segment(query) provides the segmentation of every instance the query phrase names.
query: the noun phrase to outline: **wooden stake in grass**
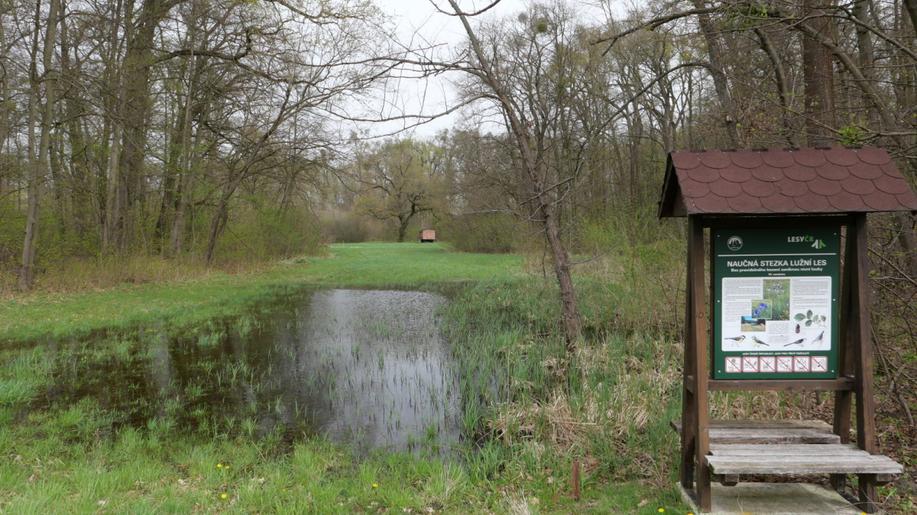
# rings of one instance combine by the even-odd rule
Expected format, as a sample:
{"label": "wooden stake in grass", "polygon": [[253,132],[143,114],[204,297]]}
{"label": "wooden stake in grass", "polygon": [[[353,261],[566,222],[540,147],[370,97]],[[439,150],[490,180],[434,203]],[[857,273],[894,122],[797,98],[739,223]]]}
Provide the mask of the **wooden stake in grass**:
{"label": "wooden stake in grass", "polygon": [[574,460],[572,464],[572,496],[574,500],[580,500],[580,464],[579,460]]}

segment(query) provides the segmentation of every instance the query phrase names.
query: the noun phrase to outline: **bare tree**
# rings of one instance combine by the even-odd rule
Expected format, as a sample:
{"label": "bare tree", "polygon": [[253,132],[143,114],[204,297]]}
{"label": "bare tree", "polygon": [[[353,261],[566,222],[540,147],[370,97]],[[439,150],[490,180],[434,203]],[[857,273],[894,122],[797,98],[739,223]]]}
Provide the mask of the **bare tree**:
{"label": "bare tree", "polygon": [[[34,32],[32,38],[32,56],[30,70],[31,93],[30,97],[29,128],[29,157],[32,161],[28,187],[28,206],[26,216],[26,227],[19,281],[20,290],[30,290],[34,281],[34,269],[38,231],[41,187],[45,174],[50,174],[50,151],[51,129],[54,104],[55,76],[52,64],[59,11],[59,0],[51,0],[48,13],[42,55],[42,77],[39,76],[36,64],[39,35],[41,29],[42,3],[36,1]],[[42,82],[44,86],[43,107],[41,115],[39,144],[37,150],[37,156],[33,153],[34,125],[39,102],[39,94]]]}
{"label": "bare tree", "polygon": [[[527,118],[520,105],[528,99],[514,95],[508,82],[516,78],[504,75],[506,68],[500,68],[494,61],[492,53],[488,53],[469,21],[468,14],[461,10],[455,0],[449,0],[453,15],[459,18],[468,37],[473,57],[468,69],[487,90],[485,95],[499,106],[518,153],[519,166],[530,185],[533,219],[542,226],[544,236],[551,254],[554,271],[558,283],[562,307],[562,323],[568,353],[572,354],[580,337],[580,318],[571,271],[570,257],[561,235],[561,228],[555,212],[561,197],[557,192],[567,183],[549,183],[551,175],[547,162],[548,141],[544,139],[546,124],[535,125],[548,120],[539,119],[541,105],[530,105],[528,113],[535,116]],[[532,39],[527,50],[537,59],[537,53],[544,48],[544,44]],[[531,61],[517,64],[521,67],[536,66],[534,72],[549,63]],[[545,102],[544,97],[534,102]],[[532,77],[536,82],[539,77]]]}
{"label": "bare tree", "polygon": [[691,0],[697,12],[698,23],[705,39],[709,62],[709,68],[722,112],[722,119],[730,145],[734,148],[739,148],[741,144],[737,128],[737,114],[725,71],[724,52],[720,39],[704,3],[704,0]]}
{"label": "bare tree", "polygon": [[[830,145],[832,129],[836,127],[834,98],[835,94],[833,63],[831,50],[824,45],[822,41],[804,33],[802,37],[802,65],[805,87],[805,112],[807,141],[810,146],[821,146]],[[833,38],[834,26],[831,18],[827,17],[820,1],[814,0],[804,0],[802,17],[813,18],[808,22],[812,29],[828,40]]]}

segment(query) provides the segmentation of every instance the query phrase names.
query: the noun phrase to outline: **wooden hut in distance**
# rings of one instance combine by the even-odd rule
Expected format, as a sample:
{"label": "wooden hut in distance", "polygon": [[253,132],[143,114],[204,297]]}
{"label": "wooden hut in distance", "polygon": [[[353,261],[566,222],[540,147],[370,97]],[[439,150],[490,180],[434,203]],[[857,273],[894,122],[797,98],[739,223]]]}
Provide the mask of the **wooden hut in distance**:
{"label": "wooden hut in distance", "polygon": [[436,234],[435,230],[431,229],[425,229],[420,231],[419,236],[419,242],[424,243],[431,243],[436,242]]}

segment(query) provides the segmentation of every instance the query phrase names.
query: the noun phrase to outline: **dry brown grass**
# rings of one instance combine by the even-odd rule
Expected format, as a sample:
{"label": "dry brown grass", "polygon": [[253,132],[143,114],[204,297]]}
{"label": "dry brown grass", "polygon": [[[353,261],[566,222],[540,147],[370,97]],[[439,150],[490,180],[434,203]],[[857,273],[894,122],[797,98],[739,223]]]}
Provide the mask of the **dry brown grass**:
{"label": "dry brown grass", "polygon": [[[263,270],[270,266],[272,262],[245,260],[217,263],[209,266],[201,259],[189,257],[170,259],[159,256],[131,256],[127,257],[93,258],[71,258],[51,268],[40,270],[32,292],[59,293],[81,291],[100,291],[127,284],[165,283],[207,278],[214,274],[232,274],[249,273]],[[0,298],[9,298],[22,295],[17,286],[17,277],[15,271],[0,272]]]}
{"label": "dry brown grass", "polygon": [[[649,346],[659,353],[651,359],[640,359],[607,345],[584,347],[577,351],[578,372],[583,385],[574,401],[563,386],[556,387],[545,400],[531,399],[499,406],[489,428],[493,435],[507,443],[536,441],[549,445],[557,452],[583,454],[588,462],[588,450],[596,438],[621,443],[622,452],[630,452],[622,448],[628,435],[646,430],[660,406],[670,402],[680,376],[673,359],[665,357],[665,349],[673,343],[660,341]],[[547,361],[542,365],[549,370],[556,368],[556,363]],[[648,345],[644,339],[631,345]]]}

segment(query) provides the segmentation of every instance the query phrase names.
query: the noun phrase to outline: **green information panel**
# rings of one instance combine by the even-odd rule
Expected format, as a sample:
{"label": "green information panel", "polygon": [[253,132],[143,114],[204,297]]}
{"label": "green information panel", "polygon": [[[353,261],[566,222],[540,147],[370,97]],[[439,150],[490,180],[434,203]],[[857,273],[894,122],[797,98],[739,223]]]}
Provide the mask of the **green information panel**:
{"label": "green information panel", "polygon": [[714,261],[714,355],[713,378],[718,379],[801,379],[834,378],[838,376],[838,341],[840,246],[839,226],[816,225],[812,227],[789,228],[717,228],[713,229]]}

